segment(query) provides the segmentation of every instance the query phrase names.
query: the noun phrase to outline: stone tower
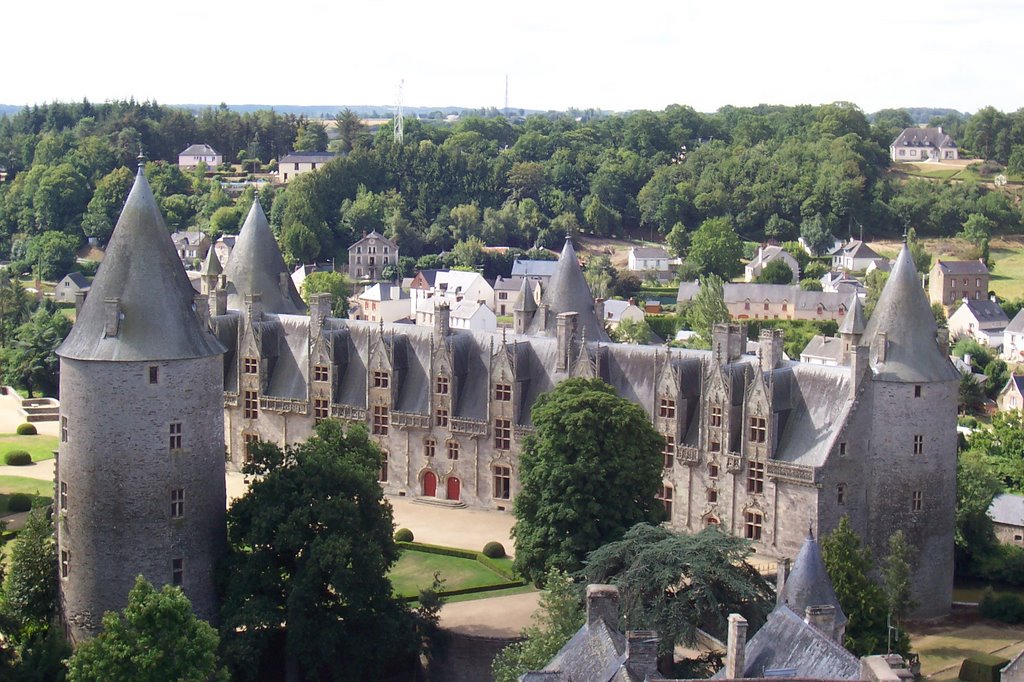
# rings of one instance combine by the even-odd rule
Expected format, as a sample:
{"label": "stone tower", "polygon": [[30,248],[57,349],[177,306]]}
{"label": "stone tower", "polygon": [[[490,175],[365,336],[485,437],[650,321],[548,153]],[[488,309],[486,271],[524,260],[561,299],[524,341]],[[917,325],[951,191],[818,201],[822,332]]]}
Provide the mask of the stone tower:
{"label": "stone tower", "polygon": [[868,406],[871,422],[862,474],[865,485],[866,526],[862,537],[878,559],[888,555],[888,536],[901,529],[915,550],[912,568],[914,598],[920,605],[914,615],[924,617],[948,613],[952,598],[954,517],[956,489],[956,433],[959,375],[948,359],[948,350],[937,343],[934,316],[915,269],[908,247],[904,245],[859,342],[867,348],[872,378],[860,400]]}
{"label": "stone tower", "polygon": [[200,618],[216,618],[213,566],[226,549],[222,356],[225,350],[202,322],[193,301],[194,293],[175,251],[141,167],[113,233],[104,260],[70,334],[56,352],[60,358],[61,432],[57,465],[57,549],[60,566],[60,604],[71,640],[77,642],[98,633],[103,612],[123,608],[137,575],[142,574],[155,585],[180,584]]}

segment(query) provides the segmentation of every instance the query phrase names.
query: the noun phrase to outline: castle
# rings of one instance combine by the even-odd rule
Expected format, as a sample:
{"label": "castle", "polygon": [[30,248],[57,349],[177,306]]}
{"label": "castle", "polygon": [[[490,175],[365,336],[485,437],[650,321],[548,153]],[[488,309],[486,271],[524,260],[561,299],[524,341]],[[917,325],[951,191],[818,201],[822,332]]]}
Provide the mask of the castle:
{"label": "castle", "polygon": [[[309,438],[317,421],[328,418],[364,423],[383,451],[379,481],[389,495],[424,498],[438,504],[510,511],[518,489],[518,452],[531,429],[530,408],[538,396],[568,377],[599,377],[646,410],[666,442],[661,493],[672,527],[690,532],[714,523],[749,539],[765,559],[796,556],[808,530],[827,534],[845,514],[876,556],[886,556],[888,536],[901,528],[918,554],[911,570],[920,616],[944,614],[951,606],[958,376],[948,359],[906,246],[901,252],[869,322],[855,300],[839,328],[843,354],[838,366],[809,365],[785,359],[780,332],[762,332],[757,354],[746,354],[745,327],[733,324],[716,326],[711,352],[610,343],[581,270],[571,239],[567,239],[555,272],[544,288],[525,283],[513,308],[513,333],[453,330],[441,305],[432,328],[332,318],[330,294],[311,295],[308,310],[295,289],[261,206],[254,201],[225,269],[209,255],[200,273],[200,295],[183,291],[181,267],[165,277],[175,285],[160,292],[144,271],[117,288],[103,283],[127,266],[146,245],[141,235],[129,260],[115,237],[76,327],[62,349],[62,396],[71,436],[61,447],[58,482],[90,491],[89,531],[78,540],[74,523],[58,534],[59,550],[95,567],[74,587],[74,569],[61,582],[68,612],[93,613],[79,595],[85,590],[115,590],[99,580],[114,570],[103,554],[123,542],[118,570],[169,583],[185,523],[198,523],[190,565],[214,557],[224,524],[209,505],[218,494],[223,507],[223,476],[213,476],[212,457],[221,413],[230,464],[243,464],[249,444],[261,439],[288,445]],[[208,516],[169,519],[160,490],[176,485],[186,469]],[[123,498],[124,481],[104,478],[117,461],[131,462],[131,478],[164,504],[116,524],[135,501]],[[186,426],[190,462],[202,460],[204,480],[166,448],[168,422]],[[177,364],[158,369],[181,393],[136,384],[157,361]],[[119,224],[138,222],[133,202],[153,201],[140,178]],[[185,572],[184,585],[202,595],[201,576]],[[151,297],[151,311],[134,310],[134,295]],[[154,325],[144,339],[129,332],[141,322]],[[149,402],[147,390],[159,393],[167,405]],[[127,334],[120,345],[103,335]],[[91,434],[79,444],[78,428]]]}

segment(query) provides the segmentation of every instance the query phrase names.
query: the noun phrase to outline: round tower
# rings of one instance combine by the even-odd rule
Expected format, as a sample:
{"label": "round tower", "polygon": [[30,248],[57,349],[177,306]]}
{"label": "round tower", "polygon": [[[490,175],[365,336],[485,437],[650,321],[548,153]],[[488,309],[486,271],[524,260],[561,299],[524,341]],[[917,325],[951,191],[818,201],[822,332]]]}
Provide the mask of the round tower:
{"label": "round tower", "polygon": [[71,640],[76,642],[98,633],[103,612],[122,608],[139,573],[155,585],[180,585],[202,619],[215,619],[217,608],[212,569],[226,548],[222,372],[223,347],[201,322],[193,304],[193,292],[140,167],[100,268],[69,336],[57,351],[60,361],[61,432],[57,464],[57,544],[62,612]]}

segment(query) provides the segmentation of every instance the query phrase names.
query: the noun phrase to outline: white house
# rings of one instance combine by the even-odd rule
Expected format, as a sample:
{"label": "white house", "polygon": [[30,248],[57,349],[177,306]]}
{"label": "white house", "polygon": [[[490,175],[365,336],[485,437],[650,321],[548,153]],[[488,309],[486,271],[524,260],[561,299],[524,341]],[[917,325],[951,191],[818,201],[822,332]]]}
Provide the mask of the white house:
{"label": "white house", "polygon": [[981,300],[965,300],[961,306],[948,318],[948,327],[951,338],[955,339],[967,336],[974,339],[980,344],[996,348],[1003,347],[1003,334],[1009,322],[1008,318],[1000,306],[993,301],[986,299]]}
{"label": "white house", "polygon": [[657,247],[633,247],[629,249],[628,258],[628,270],[635,272],[642,272],[653,271],[661,273],[669,271],[669,262],[670,258],[668,254],[663,248]]}
{"label": "white house", "polygon": [[956,142],[940,127],[933,128],[912,127],[903,130],[890,146],[890,152],[891,160],[895,162],[908,162],[954,160],[958,159],[958,148]]}
{"label": "white house", "polygon": [[858,271],[865,271],[872,262],[882,257],[874,251],[864,241],[852,239],[831,252],[833,270]]}
{"label": "white house", "polygon": [[494,309],[495,293],[493,288],[480,273],[473,271],[443,270],[426,270],[417,273],[410,286],[413,310],[418,310],[419,303],[431,298],[448,302],[453,311],[455,304],[463,301],[476,302]]}
{"label": "white house", "polygon": [[278,162],[278,181],[285,184],[299,175],[316,170],[335,158],[337,154],[330,152],[293,152],[283,156]]}
{"label": "white house", "polygon": [[195,168],[200,162],[204,163],[210,168],[214,168],[223,164],[223,155],[219,153],[207,144],[193,144],[178,154],[178,164],[180,168]]}
{"label": "white house", "polygon": [[[497,320],[493,311],[485,305],[476,302],[464,300],[450,305],[449,323],[451,328],[475,331],[495,331],[497,327]],[[415,321],[417,325],[433,326],[438,306],[448,304],[441,299],[431,298],[419,302],[416,309]]]}
{"label": "white house", "polygon": [[359,309],[356,314],[355,318],[375,322],[392,323],[402,319],[411,318],[411,300],[408,294],[396,285],[378,283],[365,289],[356,299]]}
{"label": "white house", "polygon": [[197,231],[181,231],[172,233],[171,238],[180,259],[187,269],[191,269],[193,262],[204,260],[210,247],[210,239],[205,233]]}
{"label": "white house", "polygon": [[74,303],[76,300],[76,292],[81,291],[88,291],[91,285],[90,281],[80,272],[75,271],[68,274],[56,284],[53,294],[55,302],[62,303]]}
{"label": "white house", "polygon": [[1004,330],[1002,355],[1003,359],[1009,362],[1024,362],[1024,309],[1021,309],[1009,323]]}
{"label": "white house", "polygon": [[612,328],[617,328],[622,321],[630,321],[639,322],[645,320],[645,312],[632,301],[616,300],[612,299],[603,301],[603,320],[606,326]]}
{"label": "white house", "polygon": [[745,282],[751,282],[760,276],[766,266],[773,261],[779,260],[787,265],[792,273],[792,283],[799,283],[799,265],[795,258],[779,246],[770,245],[763,247],[759,247],[757,255],[745,267]]}

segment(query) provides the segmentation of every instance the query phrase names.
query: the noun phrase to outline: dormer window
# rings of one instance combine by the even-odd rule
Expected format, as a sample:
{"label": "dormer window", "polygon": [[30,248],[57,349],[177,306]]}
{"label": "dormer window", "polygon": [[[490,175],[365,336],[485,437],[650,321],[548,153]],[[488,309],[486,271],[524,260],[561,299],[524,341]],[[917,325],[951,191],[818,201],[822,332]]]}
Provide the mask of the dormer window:
{"label": "dormer window", "polygon": [[676,407],[675,400],[670,398],[661,398],[659,404],[659,416],[665,418],[675,418],[676,414]]}
{"label": "dormer window", "polygon": [[373,388],[381,388],[385,389],[389,387],[389,383],[390,377],[388,372],[384,371],[373,371]]}
{"label": "dormer window", "polygon": [[712,406],[710,409],[710,415],[709,422],[710,426],[715,427],[722,427],[722,408],[719,406]]}
{"label": "dormer window", "polygon": [[450,388],[450,381],[447,376],[439,375],[435,379],[435,393],[439,395],[448,395]]}
{"label": "dormer window", "polygon": [[750,417],[749,426],[750,426],[749,435],[750,442],[757,443],[762,443],[766,442],[766,421],[764,417]]}
{"label": "dormer window", "polygon": [[495,400],[501,402],[509,402],[512,398],[512,388],[510,384],[500,383],[495,384]]}
{"label": "dormer window", "polygon": [[321,382],[325,382],[329,381],[329,369],[327,365],[314,365],[314,381]]}

